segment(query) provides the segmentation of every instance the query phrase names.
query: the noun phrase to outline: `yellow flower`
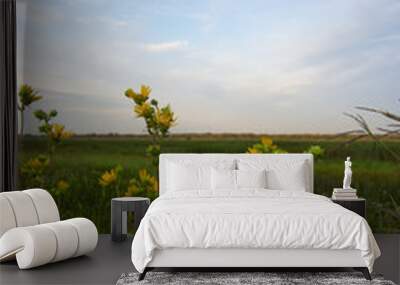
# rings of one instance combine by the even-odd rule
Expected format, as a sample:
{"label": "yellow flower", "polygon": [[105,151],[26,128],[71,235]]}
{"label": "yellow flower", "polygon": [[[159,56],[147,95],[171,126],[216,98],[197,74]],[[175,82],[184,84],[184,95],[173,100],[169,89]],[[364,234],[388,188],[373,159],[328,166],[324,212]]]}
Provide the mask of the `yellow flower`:
{"label": "yellow flower", "polygon": [[18,95],[20,100],[21,105],[18,107],[23,111],[24,111],[26,107],[30,105],[34,102],[42,99],[42,96],[39,96],[37,91],[29,85],[25,84],[23,84],[20,88]]}
{"label": "yellow flower", "polygon": [[279,149],[277,145],[273,144],[273,140],[268,137],[262,137],[261,139],[261,143],[259,143],[255,144],[247,149],[247,153],[254,153],[252,154],[261,153],[286,153],[286,151],[282,149]]}
{"label": "yellow flower", "polygon": [[21,170],[21,174],[27,178],[33,179],[30,183],[38,185],[43,185],[44,181],[44,176],[43,176],[47,169],[49,164],[49,160],[46,156],[40,155],[38,157],[30,159],[22,165]]}
{"label": "yellow flower", "polygon": [[271,138],[267,137],[262,137],[261,139],[261,143],[264,145],[270,146],[270,148],[273,144],[273,142]]}
{"label": "yellow flower", "polygon": [[101,176],[99,180],[99,184],[103,187],[106,187],[116,182],[118,177],[118,173],[116,169],[112,169],[108,171],[105,171]]}
{"label": "yellow flower", "polygon": [[56,185],[56,188],[59,190],[63,191],[67,190],[70,186],[69,183],[64,180],[59,180]]}
{"label": "yellow flower", "polygon": [[130,88],[125,91],[125,96],[131,99],[133,99],[136,104],[140,105],[145,102],[146,102],[149,97],[150,91],[151,93],[151,88],[148,86],[142,85],[141,87],[141,91],[140,93],[136,93],[133,89]]}
{"label": "yellow flower", "polygon": [[138,179],[134,178],[130,181],[127,191],[125,194],[127,196],[146,195],[144,196],[156,198],[158,191],[158,183],[157,178],[153,176],[145,169],[140,169],[138,175]]}
{"label": "yellow flower", "polygon": [[65,130],[65,126],[58,124],[54,123],[56,124],[52,124],[51,127],[49,134],[50,138],[55,141],[58,142],[62,140],[70,138],[73,134],[72,132],[66,131]]}
{"label": "yellow flower", "polygon": [[157,112],[156,117],[157,122],[164,127],[168,128],[171,126],[172,120],[171,122],[171,117],[167,114],[159,112]]}
{"label": "yellow flower", "polygon": [[125,96],[129,98],[134,99],[138,94],[135,93],[133,89],[130,88],[125,91]]}
{"label": "yellow flower", "polygon": [[258,149],[254,147],[249,147],[247,151],[247,153],[256,154],[256,153],[260,153]]}
{"label": "yellow flower", "polygon": [[152,109],[149,103],[145,102],[145,103],[138,105],[135,106],[134,111],[137,115],[137,117],[146,117],[152,114]]}
{"label": "yellow flower", "polygon": [[28,169],[30,169],[34,171],[42,171],[48,166],[49,162],[48,158],[47,158],[43,156],[38,156],[38,157],[30,159],[24,164],[23,168]]}
{"label": "yellow flower", "polygon": [[147,99],[149,96],[151,92],[151,88],[150,87],[145,85],[141,85],[141,95],[145,98]]}
{"label": "yellow flower", "polygon": [[42,168],[44,164],[38,159],[36,158],[34,159],[32,159],[28,161],[28,166],[29,164],[32,169],[37,169]]}
{"label": "yellow flower", "polygon": [[157,182],[156,178],[149,173],[148,172],[146,169],[142,169],[140,170],[139,171],[139,178],[141,182],[149,182],[149,184],[153,184],[157,183]]}
{"label": "yellow flower", "polygon": [[49,165],[49,159],[46,157],[42,155],[38,155],[40,156],[31,159],[25,164],[32,169],[39,170],[41,170],[45,168]]}
{"label": "yellow flower", "polygon": [[174,114],[171,110],[169,105],[167,105],[167,106],[157,111],[156,116],[156,121],[163,127],[168,129],[169,128],[175,124],[176,120],[175,116],[174,118]]}
{"label": "yellow flower", "polygon": [[139,196],[139,192],[140,190],[136,184],[132,183],[130,183],[127,189],[127,193],[126,191],[125,196],[130,197],[135,196]]}

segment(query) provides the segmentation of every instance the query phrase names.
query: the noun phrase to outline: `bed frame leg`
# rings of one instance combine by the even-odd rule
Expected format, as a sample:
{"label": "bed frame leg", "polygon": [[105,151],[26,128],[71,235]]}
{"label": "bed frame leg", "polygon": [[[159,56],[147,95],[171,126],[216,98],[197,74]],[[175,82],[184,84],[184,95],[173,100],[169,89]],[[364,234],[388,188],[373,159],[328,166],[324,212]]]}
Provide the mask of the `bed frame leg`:
{"label": "bed frame leg", "polygon": [[353,269],[356,269],[354,270],[360,271],[362,272],[366,280],[372,280],[371,276],[367,267],[358,267]]}
{"label": "bed frame leg", "polygon": [[146,274],[148,270],[146,267],[143,272],[139,274],[138,281],[142,281],[145,277]]}

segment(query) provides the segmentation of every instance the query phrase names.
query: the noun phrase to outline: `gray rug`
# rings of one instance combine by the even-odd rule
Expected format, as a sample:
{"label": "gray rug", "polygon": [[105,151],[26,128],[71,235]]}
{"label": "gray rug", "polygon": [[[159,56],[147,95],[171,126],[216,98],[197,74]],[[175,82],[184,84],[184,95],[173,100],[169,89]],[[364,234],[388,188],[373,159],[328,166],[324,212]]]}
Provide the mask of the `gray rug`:
{"label": "gray rug", "polygon": [[373,275],[373,281],[366,280],[360,272],[318,272],[314,273],[310,272],[148,272],[144,280],[138,282],[138,273],[134,273],[122,274],[116,285],[132,285],[141,284],[139,285],[154,284],[160,285],[167,284],[177,285],[190,284],[211,284],[216,285],[220,284],[224,285],[239,284],[283,284],[287,285],[296,284],[326,284],[330,285],[337,284],[368,284],[391,285],[396,285],[392,281],[384,280],[382,276],[377,275]]}

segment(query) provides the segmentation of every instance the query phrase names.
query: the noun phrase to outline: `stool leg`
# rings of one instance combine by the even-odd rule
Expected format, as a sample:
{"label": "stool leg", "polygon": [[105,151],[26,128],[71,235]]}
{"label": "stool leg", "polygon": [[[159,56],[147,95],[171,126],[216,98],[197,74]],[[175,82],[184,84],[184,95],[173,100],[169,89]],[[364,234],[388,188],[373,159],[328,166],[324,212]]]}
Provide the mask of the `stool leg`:
{"label": "stool leg", "polygon": [[111,203],[111,231],[112,241],[122,241],[122,208],[120,203],[113,201]]}
{"label": "stool leg", "polygon": [[147,203],[145,203],[141,204],[136,209],[135,207],[134,216],[134,224],[135,230],[137,230],[141,221],[145,214],[149,206]]}
{"label": "stool leg", "polygon": [[122,230],[121,239],[124,240],[126,239],[128,230],[127,229],[127,211],[122,211],[121,214],[121,222]]}

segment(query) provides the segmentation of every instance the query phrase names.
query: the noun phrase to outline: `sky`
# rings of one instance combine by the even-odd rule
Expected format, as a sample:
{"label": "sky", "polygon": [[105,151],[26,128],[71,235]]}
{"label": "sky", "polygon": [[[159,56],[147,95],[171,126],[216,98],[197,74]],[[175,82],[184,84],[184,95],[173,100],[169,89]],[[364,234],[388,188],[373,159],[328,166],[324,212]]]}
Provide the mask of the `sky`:
{"label": "sky", "polygon": [[[342,112],[357,112],[353,106],[374,106],[398,113],[400,104],[400,1],[395,0],[253,1],[208,1],[54,0],[17,1],[18,30],[18,72],[19,84],[26,83],[39,90],[44,99],[31,107],[30,113],[36,109],[58,109],[58,121],[76,133],[145,133],[144,122],[134,116],[131,103],[123,94],[127,88],[139,89],[141,83],[151,86],[153,96],[158,99],[161,105],[170,104],[178,119],[177,126],[172,129],[172,133],[210,132],[219,133],[333,133],[344,132],[358,126]],[[26,127],[28,133],[36,133],[37,123],[31,114],[27,114]],[[365,115],[372,125],[381,125],[386,123],[375,116]]]}

